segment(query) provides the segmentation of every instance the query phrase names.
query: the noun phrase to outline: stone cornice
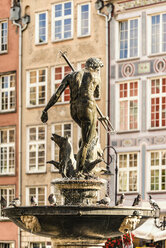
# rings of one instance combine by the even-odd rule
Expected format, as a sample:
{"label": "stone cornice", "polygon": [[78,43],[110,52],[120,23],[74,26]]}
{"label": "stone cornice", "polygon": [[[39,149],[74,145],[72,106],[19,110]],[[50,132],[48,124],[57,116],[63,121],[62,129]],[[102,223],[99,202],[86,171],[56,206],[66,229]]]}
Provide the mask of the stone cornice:
{"label": "stone cornice", "polygon": [[166,0],[127,0],[125,1],[117,1],[113,2],[117,5],[117,11],[119,11],[131,9],[142,7],[148,6],[153,4],[157,4],[166,2]]}

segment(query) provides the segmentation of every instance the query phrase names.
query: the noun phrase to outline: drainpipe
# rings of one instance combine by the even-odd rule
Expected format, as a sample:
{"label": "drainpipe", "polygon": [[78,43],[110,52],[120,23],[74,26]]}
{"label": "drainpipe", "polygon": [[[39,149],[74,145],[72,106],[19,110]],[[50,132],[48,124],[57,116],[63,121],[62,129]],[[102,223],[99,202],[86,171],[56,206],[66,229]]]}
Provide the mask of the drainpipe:
{"label": "drainpipe", "polygon": [[[110,24],[109,26],[111,19],[112,21],[112,10],[107,16],[105,13],[101,13],[101,9],[97,11],[98,15],[105,17],[106,29],[106,86],[107,84],[106,93],[106,112],[107,110],[106,117],[107,115],[110,120],[110,37],[109,39],[110,33]],[[110,135],[111,134],[107,133],[107,147],[111,146],[110,145]],[[109,155],[110,151],[108,147],[107,156],[107,162],[109,165],[110,161],[109,162],[110,158]]]}
{"label": "drainpipe", "polygon": [[[24,27],[22,27],[22,24],[18,23],[15,21],[13,21],[13,24],[17,26],[18,26],[19,30],[19,66],[18,70],[19,70],[18,74],[19,94],[19,111],[18,109],[19,121],[18,129],[19,137],[19,146],[18,151],[19,149],[18,167],[18,175],[19,181],[18,192],[18,196],[20,200],[21,203],[22,201],[22,168],[21,164],[22,160],[22,32],[27,28],[27,24],[24,25]],[[21,248],[21,230],[19,227],[18,234],[18,248]]]}

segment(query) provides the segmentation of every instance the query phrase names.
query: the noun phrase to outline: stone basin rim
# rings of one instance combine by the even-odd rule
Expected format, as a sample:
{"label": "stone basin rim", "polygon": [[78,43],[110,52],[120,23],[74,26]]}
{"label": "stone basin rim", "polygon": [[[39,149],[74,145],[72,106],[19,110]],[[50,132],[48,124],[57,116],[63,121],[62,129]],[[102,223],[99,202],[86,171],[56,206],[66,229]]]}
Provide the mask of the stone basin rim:
{"label": "stone basin rim", "polygon": [[[82,240],[88,240],[90,241],[95,239],[95,243],[97,244],[103,241],[110,237],[120,236],[119,228],[122,222],[127,216],[132,215],[134,211],[139,210],[142,217],[141,220],[142,224],[146,220],[153,215],[151,208],[129,207],[124,208],[124,207],[95,206],[24,206],[18,207],[10,207],[3,209],[4,215],[7,217],[18,226],[24,230],[30,232],[22,221],[22,218],[27,216],[37,218],[41,228],[41,230],[35,232],[31,231],[31,233],[42,236],[46,237],[55,238],[57,242],[66,242],[70,240],[78,244]],[[72,221],[73,225],[70,225]]]}
{"label": "stone basin rim", "polygon": [[139,211],[141,215],[149,217],[153,216],[153,212],[151,208],[130,207],[122,207],[112,206],[114,207],[106,206],[75,206],[77,205],[69,206],[59,205],[57,206],[28,206],[10,207],[4,208],[3,211],[6,217],[10,216],[11,218],[15,213],[15,216],[27,215],[31,214],[32,215],[76,215],[105,215],[123,215],[125,216],[132,215],[134,211]]}

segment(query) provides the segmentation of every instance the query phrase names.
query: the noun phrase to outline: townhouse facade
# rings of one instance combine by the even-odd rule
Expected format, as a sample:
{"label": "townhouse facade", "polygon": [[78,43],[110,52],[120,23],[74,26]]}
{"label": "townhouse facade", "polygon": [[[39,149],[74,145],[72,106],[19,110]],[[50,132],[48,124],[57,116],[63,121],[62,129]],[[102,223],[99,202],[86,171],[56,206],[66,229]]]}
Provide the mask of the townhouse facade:
{"label": "townhouse facade", "polygon": [[[11,1],[1,0],[0,17],[0,200],[3,196],[6,200],[8,205],[12,200],[14,198],[19,195],[18,170],[18,133],[19,128],[18,123],[18,35],[16,27],[13,25],[9,19],[10,15],[10,10],[12,3]],[[2,209],[0,209],[0,248],[11,248],[18,247],[18,236],[19,234],[18,227],[15,225],[2,215]]]}
{"label": "townhouse facade", "polygon": [[[50,160],[59,160],[59,151],[51,139],[51,133],[56,133],[62,136],[69,136],[76,154],[78,150],[78,144],[80,136],[80,130],[70,116],[70,96],[69,87],[65,90],[56,104],[48,112],[48,120],[46,124],[42,123],[40,118],[43,110],[50,98],[52,96],[66,74],[72,71],[60,55],[60,51],[65,52],[75,70],[79,70],[83,68],[87,59],[91,57],[96,57],[101,59],[104,63],[104,67],[101,71],[101,76],[102,80],[101,87],[101,93],[99,97],[96,101],[102,112],[105,114],[106,94],[106,59],[105,48],[106,44],[105,25],[105,19],[97,14],[94,2],[87,0],[64,1],[54,0],[44,1],[40,0],[36,1],[22,0],[21,5],[23,15],[28,14],[31,20],[28,27],[24,32],[23,36],[22,85],[22,177],[22,205],[30,205],[30,198],[32,195],[36,197],[39,205],[49,205],[48,200],[49,193],[56,193],[58,204],[62,204],[63,199],[59,195],[58,191],[51,186],[51,181],[59,176],[56,169],[52,165],[45,163]],[[25,247],[29,246],[35,248],[49,246],[51,245],[50,240],[45,238],[32,235],[22,231],[21,246]],[[106,134],[103,128],[99,126],[100,132],[101,147],[105,147],[106,139]]]}
{"label": "townhouse facade", "polygon": [[114,17],[110,24],[113,35],[110,36],[111,54],[111,99],[110,97],[111,119],[117,133],[111,137],[111,145],[115,147],[118,155],[118,194],[125,193],[126,197],[125,205],[131,205],[135,196],[140,192],[143,200],[149,200],[148,194],[158,203],[161,208],[165,209],[166,183],[166,121],[165,87],[166,79],[166,66],[165,62],[166,50],[166,37],[165,33],[166,27],[165,21],[166,13],[166,1],[150,1],[112,1],[115,6]]}

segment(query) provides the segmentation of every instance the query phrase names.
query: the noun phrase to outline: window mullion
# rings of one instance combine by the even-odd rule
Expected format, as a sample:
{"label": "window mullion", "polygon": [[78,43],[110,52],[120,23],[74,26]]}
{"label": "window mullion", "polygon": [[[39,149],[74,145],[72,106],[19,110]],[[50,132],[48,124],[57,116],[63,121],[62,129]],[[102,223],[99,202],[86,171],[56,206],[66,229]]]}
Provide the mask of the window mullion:
{"label": "window mullion", "polygon": [[162,21],[162,14],[160,14],[160,30],[159,34],[160,40],[160,52],[162,52],[162,44],[163,40],[162,37],[163,39],[163,34]]}
{"label": "window mullion", "polygon": [[[1,166],[2,161],[1,159],[0,166],[0,174],[2,174],[2,170],[1,172],[2,166],[1,168],[2,164]],[[1,157],[1,149],[2,147],[0,143],[0,145],[0,159]],[[0,138],[1,138],[1,137],[0,136]]]}
{"label": "window mullion", "polygon": [[39,70],[37,70],[37,74],[36,83],[36,105],[40,104],[39,103],[39,98],[38,100],[39,96],[39,93],[38,95],[39,91]]}
{"label": "window mullion", "polygon": [[9,145],[6,146],[7,150],[7,160],[6,158],[7,164],[7,174],[9,174]]}
{"label": "window mullion", "polygon": [[[64,78],[65,70],[65,66],[62,66],[62,78]],[[65,89],[62,94],[62,102],[64,102],[64,96],[65,92],[64,94]]]}
{"label": "window mullion", "polygon": [[36,127],[36,143],[35,141],[36,147],[36,165],[35,169],[38,170],[38,165],[37,161],[38,155],[38,127]]}
{"label": "window mullion", "polygon": [[9,193],[9,188],[7,188],[7,203],[9,204],[10,203],[10,199],[8,198],[10,198]]}
{"label": "window mullion", "polygon": [[131,20],[128,20],[128,58],[130,58],[130,24]]}
{"label": "window mullion", "polygon": [[129,193],[129,154],[127,154],[127,169],[126,167],[127,175],[127,190]]}
{"label": "window mullion", "polygon": [[38,203],[38,189],[40,188],[36,187],[35,189],[36,191],[36,195],[37,201]]}
{"label": "window mullion", "polygon": [[2,39],[2,23],[0,23],[0,53],[2,50],[2,41],[1,43]]}
{"label": "window mullion", "polygon": [[10,110],[10,79],[9,81],[10,77],[9,75],[8,80],[8,105],[7,110]]}
{"label": "window mullion", "polygon": [[162,180],[161,181],[162,171],[162,167],[161,169],[162,161],[161,163],[162,159],[161,161],[162,152],[160,150],[159,155],[160,155],[159,158],[159,190],[161,190],[161,182]]}
{"label": "window mullion", "polygon": [[46,187],[44,187],[44,200],[45,204],[47,204],[46,200],[47,198],[47,194],[46,196],[47,191],[46,193]]}
{"label": "window mullion", "polygon": [[159,127],[162,127],[162,78],[160,78],[160,87],[159,100]]}
{"label": "window mullion", "polygon": [[65,18],[64,13],[64,2],[62,5],[62,39],[64,39],[64,22]]}
{"label": "window mullion", "polygon": [[128,121],[127,119],[128,125],[128,130],[130,130],[130,96],[129,98],[130,90],[130,83],[128,83],[128,88],[127,93],[128,95],[127,96],[128,110]]}
{"label": "window mullion", "polygon": [[7,130],[7,142],[6,146],[7,152],[7,160],[6,158],[7,164],[7,173],[9,173],[9,130]]}
{"label": "window mullion", "polygon": [[0,111],[2,111],[2,77],[0,77],[0,100],[1,98],[0,105]]}

